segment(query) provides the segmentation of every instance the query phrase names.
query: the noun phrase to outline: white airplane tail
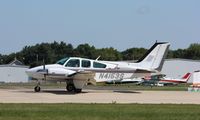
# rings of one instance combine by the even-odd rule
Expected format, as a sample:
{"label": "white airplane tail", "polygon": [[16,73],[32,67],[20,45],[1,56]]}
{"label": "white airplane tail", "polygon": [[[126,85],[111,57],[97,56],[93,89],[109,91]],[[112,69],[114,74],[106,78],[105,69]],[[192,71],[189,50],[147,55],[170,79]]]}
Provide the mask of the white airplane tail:
{"label": "white airplane tail", "polygon": [[158,42],[158,43],[156,42],[146,53],[142,58],[137,61],[137,62],[139,65],[140,66],[143,68],[149,69],[150,70],[161,71],[164,61],[165,58],[167,54],[170,44],[166,42]]}

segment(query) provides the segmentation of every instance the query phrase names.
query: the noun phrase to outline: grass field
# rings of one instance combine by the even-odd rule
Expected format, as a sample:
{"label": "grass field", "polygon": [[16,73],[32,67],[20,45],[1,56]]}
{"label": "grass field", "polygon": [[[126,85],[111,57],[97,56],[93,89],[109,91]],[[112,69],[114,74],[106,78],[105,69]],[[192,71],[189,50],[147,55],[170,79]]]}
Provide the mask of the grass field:
{"label": "grass field", "polygon": [[157,105],[151,104],[0,104],[0,120],[199,120],[200,118],[200,105],[185,105],[179,104],[181,105],[169,104],[163,104]]}

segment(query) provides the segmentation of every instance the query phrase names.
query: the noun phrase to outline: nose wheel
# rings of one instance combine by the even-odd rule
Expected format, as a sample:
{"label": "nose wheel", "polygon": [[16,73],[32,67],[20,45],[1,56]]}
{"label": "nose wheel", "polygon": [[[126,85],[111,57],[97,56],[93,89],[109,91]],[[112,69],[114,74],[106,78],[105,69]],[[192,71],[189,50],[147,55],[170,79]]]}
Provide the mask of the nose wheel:
{"label": "nose wheel", "polygon": [[35,92],[40,92],[41,90],[40,86],[36,86],[34,89]]}
{"label": "nose wheel", "polygon": [[35,86],[34,91],[36,92],[40,92],[41,91],[40,84],[40,80],[37,80],[37,86]]}

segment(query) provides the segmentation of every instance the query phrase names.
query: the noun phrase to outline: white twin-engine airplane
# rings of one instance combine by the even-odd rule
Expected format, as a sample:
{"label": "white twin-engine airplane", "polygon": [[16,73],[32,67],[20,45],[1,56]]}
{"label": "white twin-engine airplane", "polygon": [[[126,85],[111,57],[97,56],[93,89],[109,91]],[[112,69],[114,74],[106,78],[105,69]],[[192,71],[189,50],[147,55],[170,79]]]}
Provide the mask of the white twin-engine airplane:
{"label": "white twin-engine airplane", "polygon": [[143,57],[136,62],[132,62],[108,61],[102,61],[98,60],[98,58],[95,60],[88,59],[76,57],[70,57],[59,60],[56,64],[47,65],[39,66],[28,70],[25,72],[29,75],[27,76],[34,78],[38,80],[38,85],[34,88],[35,92],[39,92],[40,90],[40,86],[39,80],[53,81],[66,82],[67,85],[66,88],[69,92],[81,92],[81,91],[83,87],[86,83],[90,83],[94,84],[97,82],[104,82],[112,80],[113,81],[117,80],[117,81],[125,79],[129,79],[147,76],[148,75],[152,73],[158,72],[162,69],[163,63],[168,51],[170,44],[166,42],[161,42],[157,43],[157,41],[146,53]]}

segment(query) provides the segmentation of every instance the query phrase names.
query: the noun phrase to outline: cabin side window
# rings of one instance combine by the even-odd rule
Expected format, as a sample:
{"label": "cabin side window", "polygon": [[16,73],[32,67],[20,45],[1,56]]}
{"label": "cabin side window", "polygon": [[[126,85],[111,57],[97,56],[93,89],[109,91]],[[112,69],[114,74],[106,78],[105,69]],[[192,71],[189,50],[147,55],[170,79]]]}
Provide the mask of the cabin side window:
{"label": "cabin side window", "polygon": [[91,66],[91,62],[88,60],[82,60],[82,67],[87,68],[89,68]]}
{"label": "cabin side window", "polygon": [[70,60],[69,60],[65,66],[68,67],[80,67],[80,60],[78,59],[72,59]]}
{"label": "cabin side window", "polygon": [[106,68],[106,65],[101,63],[95,62],[93,64],[94,69],[95,68]]}

